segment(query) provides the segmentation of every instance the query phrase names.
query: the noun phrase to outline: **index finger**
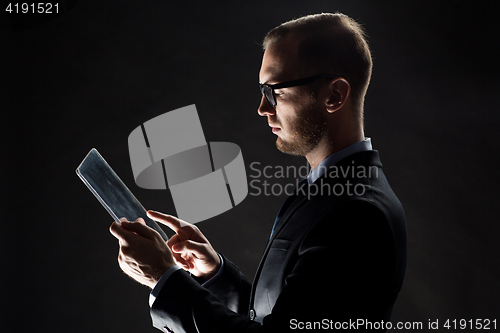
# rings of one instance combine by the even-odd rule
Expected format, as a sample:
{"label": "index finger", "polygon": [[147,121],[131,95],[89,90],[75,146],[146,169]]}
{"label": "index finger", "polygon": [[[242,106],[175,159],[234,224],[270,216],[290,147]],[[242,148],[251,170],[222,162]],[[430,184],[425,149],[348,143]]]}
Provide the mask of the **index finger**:
{"label": "index finger", "polygon": [[177,233],[181,228],[187,225],[189,225],[190,224],[177,218],[173,216],[154,211],[148,209],[147,213],[148,217],[167,226]]}

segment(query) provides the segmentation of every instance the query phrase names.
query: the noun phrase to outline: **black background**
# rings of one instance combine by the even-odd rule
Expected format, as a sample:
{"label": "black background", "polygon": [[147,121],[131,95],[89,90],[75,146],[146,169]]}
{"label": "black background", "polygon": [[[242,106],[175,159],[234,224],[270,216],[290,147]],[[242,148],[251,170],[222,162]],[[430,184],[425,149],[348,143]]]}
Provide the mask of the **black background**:
{"label": "black background", "polygon": [[[148,290],[123,274],[116,263],[118,244],[108,231],[111,219],[73,171],[91,148],[96,147],[147,208],[176,213],[168,192],[139,189],[134,183],[128,153],[127,137],[134,128],[157,115],[191,104],[196,104],[207,141],[228,141],[240,145],[249,176],[257,174],[248,167],[258,161],[262,166],[305,165],[305,159],[286,156],[275,149],[275,139],[265,119],[256,115],[260,97],[257,84],[262,51],[259,45],[267,31],[284,21],[311,13],[340,11],[362,22],[367,30],[374,59],[374,71],[365,106],[367,135],[381,155],[389,181],[406,209],[409,236],[409,252],[406,279],[393,314],[393,322],[434,320],[487,318],[500,320],[498,193],[499,142],[495,135],[500,119],[497,103],[500,77],[498,16],[500,7],[497,1],[235,1],[79,1],[71,10],[48,22],[15,33],[5,11],[0,16],[1,42],[2,196],[0,332],[156,332],[149,323]],[[250,277],[254,274],[276,214],[286,196],[262,195],[250,195],[235,209],[198,224],[217,250],[226,255]],[[337,268],[332,261],[317,270],[328,275]],[[272,184],[294,182],[292,177],[266,180]]]}

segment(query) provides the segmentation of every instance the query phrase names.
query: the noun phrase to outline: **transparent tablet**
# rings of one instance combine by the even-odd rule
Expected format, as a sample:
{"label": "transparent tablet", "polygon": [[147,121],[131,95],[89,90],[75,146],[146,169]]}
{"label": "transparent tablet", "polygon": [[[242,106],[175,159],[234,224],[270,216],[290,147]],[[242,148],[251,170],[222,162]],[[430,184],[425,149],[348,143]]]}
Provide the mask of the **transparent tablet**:
{"label": "transparent tablet", "polygon": [[130,221],[134,221],[139,217],[143,218],[147,225],[158,232],[166,242],[169,238],[156,222],[147,217],[146,210],[102,157],[94,147],[88,154],[76,170],[77,174],[113,218],[116,222],[120,223],[120,218],[125,218]]}

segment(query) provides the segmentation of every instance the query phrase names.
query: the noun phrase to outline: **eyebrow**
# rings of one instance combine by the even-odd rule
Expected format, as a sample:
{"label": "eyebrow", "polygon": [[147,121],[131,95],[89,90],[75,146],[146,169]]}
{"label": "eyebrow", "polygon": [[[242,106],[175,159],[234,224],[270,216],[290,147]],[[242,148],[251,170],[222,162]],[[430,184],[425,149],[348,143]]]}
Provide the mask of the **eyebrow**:
{"label": "eyebrow", "polygon": [[[274,77],[281,73],[280,69],[276,67],[271,66],[266,69],[266,74],[268,74],[268,76],[274,76]],[[269,81],[271,80],[266,80],[265,82],[261,82],[259,78],[259,84],[269,84]],[[280,80],[275,81],[278,82],[280,82]],[[272,80],[271,81],[272,83]]]}

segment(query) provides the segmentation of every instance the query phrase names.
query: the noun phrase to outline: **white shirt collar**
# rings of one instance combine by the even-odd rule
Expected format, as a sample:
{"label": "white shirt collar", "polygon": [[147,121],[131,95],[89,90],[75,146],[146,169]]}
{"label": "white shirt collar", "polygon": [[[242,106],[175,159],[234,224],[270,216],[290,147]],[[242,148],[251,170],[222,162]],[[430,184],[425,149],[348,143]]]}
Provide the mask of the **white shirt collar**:
{"label": "white shirt collar", "polygon": [[307,177],[308,183],[310,185],[323,175],[329,168],[337,163],[341,160],[348,156],[358,152],[372,150],[371,138],[365,138],[365,140],[355,143],[337,152],[330,155],[323,160],[315,169],[311,171]]}

